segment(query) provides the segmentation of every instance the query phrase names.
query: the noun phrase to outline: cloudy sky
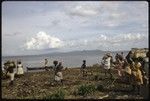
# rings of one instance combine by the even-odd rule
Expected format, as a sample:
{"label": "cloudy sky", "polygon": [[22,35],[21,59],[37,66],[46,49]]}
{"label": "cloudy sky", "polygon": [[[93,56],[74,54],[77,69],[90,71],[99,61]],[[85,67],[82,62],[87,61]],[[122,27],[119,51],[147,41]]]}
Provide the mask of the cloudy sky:
{"label": "cloudy sky", "polygon": [[115,51],[116,50],[129,50],[134,47],[141,48],[148,48],[148,3],[144,1],[83,1],[39,1],[40,2],[32,1],[12,1],[6,1],[2,3],[2,56],[9,55],[18,55],[37,54],[55,52],[64,52],[76,50],[94,50],[94,49]]}

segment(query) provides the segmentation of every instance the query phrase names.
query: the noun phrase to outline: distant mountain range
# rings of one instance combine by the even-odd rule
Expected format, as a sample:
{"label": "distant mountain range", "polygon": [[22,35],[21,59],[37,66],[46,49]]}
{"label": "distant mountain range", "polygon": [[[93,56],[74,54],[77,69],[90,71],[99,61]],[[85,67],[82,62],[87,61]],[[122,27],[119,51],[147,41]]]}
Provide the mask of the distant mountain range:
{"label": "distant mountain range", "polygon": [[[112,53],[116,52],[114,53],[119,52],[117,53],[124,52],[129,52],[126,50],[122,51],[124,50],[118,51],[109,51],[95,50],[84,50],[80,51],[76,51],[64,52],[56,52],[43,54],[33,55],[23,55],[19,57],[26,56],[43,56],[41,55],[48,56],[62,56],[71,55],[69,56],[76,55],[88,55],[86,54],[91,55],[96,55],[103,54],[107,52],[112,52]],[[16,57],[14,56],[2,56],[5,57]],[[18,57],[20,56],[15,56]]]}

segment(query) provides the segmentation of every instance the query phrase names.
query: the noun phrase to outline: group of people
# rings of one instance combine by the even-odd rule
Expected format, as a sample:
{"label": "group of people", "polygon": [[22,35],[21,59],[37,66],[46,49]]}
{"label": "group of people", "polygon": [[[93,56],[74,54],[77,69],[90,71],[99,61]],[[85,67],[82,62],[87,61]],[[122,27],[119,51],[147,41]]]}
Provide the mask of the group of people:
{"label": "group of people", "polygon": [[[63,76],[62,71],[63,69],[62,62],[58,62],[56,59],[54,62],[53,60],[53,66],[51,66],[53,71],[54,75],[53,81],[59,83],[57,82],[61,82],[62,85],[63,83]],[[44,66],[44,67],[46,71],[50,71],[50,68],[48,68],[48,59],[45,59]],[[52,85],[54,84],[52,83],[51,83]]]}
{"label": "group of people", "polygon": [[[14,61],[8,61],[4,63],[2,67],[3,68],[2,71],[4,73],[1,73],[5,76],[9,76],[10,78],[10,85],[13,85],[13,83],[15,75],[18,77],[19,77],[24,74],[23,66],[21,62],[22,61],[17,61],[16,65]],[[15,69],[17,70],[15,74],[14,68]]]}
{"label": "group of people", "polygon": [[140,93],[140,90],[141,86],[146,85],[148,85],[148,81],[149,75],[148,71],[149,65],[149,52],[146,53],[146,57],[144,58],[140,57],[136,58],[132,55],[134,55],[132,51],[130,51],[125,58],[122,51],[121,54],[116,53],[115,60],[113,60],[113,58],[111,54],[109,53],[105,54],[103,58],[102,57],[102,61],[101,63],[105,71],[105,75],[107,76],[106,74],[108,73],[110,76],[111,79],[113,76],[111,71],[111,67],[113,67],[118,70],[118,75],[122,81],[123,80],[131,84],[133,88],[133,90],[134,92],[137,88],[137,92]]}
{"label": "group of people", "polygon": [[[141,86],[146,85],[148,85],[149,71],[148,73],[149,65],[149,53],[148,51],[145,58],[138,57],[140,58],[134,58],[132,51],[130,51],[125,58],[123,52],[121,52],[121,54],[117,53],[114,60],[113,57],[110,52],[104,55],[101,62],[102,66],[104,69],[104,71],[106,77],[108,73],[111,80],[113,78],[113,74],[111,70],[112,68],[112,67],[117,70],[119,78],[122,80],[131,84],[133,88],[133,92],[134,91],[137,89],[138,94],[140,91]],[[3,74],[11,76],[10,77],[10,84],[13,84],[14,77],[15,73],[14,74],[14,69],[17,68],[17,70],[16,74],[19,75],[23,75],[24,73],[23,66],[21,63],[21,61],[17,61],[17,66],[14,61],[7,61],[4,65]],[[56,83],[61,82],[62,85],[63,83],[63,77],[62,70],[64,69],[62,65],[62,62],[59,62],[55,60],[54,62],[53,60],[53,65],[51,71],[52,69],[54,74],[53,79],[54,82],[50,83],[53,85],[55,81]],[[81,66],[81,71],[83,75],[83,77],[85,76],[87,72],[86,69],[86,60],[83,60],[83,64]],[[48,65],[48,61],[49,60],[45,59],[45,64],[44,62],[45,68],[48,72],[49,70]]]}

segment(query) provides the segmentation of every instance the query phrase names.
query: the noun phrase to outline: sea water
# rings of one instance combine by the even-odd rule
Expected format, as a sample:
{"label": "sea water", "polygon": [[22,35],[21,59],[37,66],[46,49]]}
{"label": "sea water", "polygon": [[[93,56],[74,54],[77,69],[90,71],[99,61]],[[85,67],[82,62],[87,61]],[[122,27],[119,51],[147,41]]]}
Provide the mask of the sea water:
{"label": "sea water", "polygon": [[[44,61],[47,57],[48,61],[48,66],[52,66],[53,65],[53,61],[56,60],[63,63],[61,64],[65,67],[72,68],[77,67],[81,67],[82,63],[83,60],[87,60],[86,61],[87,66],[92,66],[94,64],[100,64],[103,56],[104,56],[104,53],[100,53],[102,54],[88,54],[80,55],[82,54],[78,55],[55,55],[57,56],[53,55],[52,56],[50,55],[41,55],[37,56],[39,55],[33,56],[12,56],[2,57],[2,64],[8,60],[12,60],[16,62],[17,60],[21,60],[22,63],[25,70],[26,70],[26,67],[44,67],[44,62],[46,61]],[[117,52],[113,52],[112,54],[113,58],[115,57],[116,53]],[[126,56],[128,52],[124,52],[124,56]]]}

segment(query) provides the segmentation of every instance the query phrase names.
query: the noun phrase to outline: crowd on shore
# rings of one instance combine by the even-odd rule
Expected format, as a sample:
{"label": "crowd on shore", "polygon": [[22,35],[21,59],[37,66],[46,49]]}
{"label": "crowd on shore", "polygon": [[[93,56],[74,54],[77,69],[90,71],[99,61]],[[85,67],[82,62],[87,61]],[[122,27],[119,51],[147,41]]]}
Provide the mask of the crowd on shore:
{"label": "crowd on shore", "polygon": [[[110,52],[106,54],[105,54],[102,59],[101,63],[100,63],[104,70],[105,76],[109,76],[106,74],[109,74],[110,79],[111,79],[115,78],[113,77],[112,68],[113,68],[117,70],[118,77],[122,80],[131,84],[134,92],[137,91],[138,95],[139,94],[142,87],[145,87],[142,89],[144,89],[148,90],[149,80],[149,50],[146,54],[146,57],[142,58],[141,57],[135,58],[134,57],[132,51],[130,51],[125,58],[123,52],[120,53],[122,54],[117,53],[114,59]],[[16,65],[14,61],[7,61],[7,62],[3,64],[3,75],[6,75],[10,76],[10,85],[13,85],[15,74],[19,77],[23,76],[24,74],[23,66],[21,62],[22,61],[17,61],[17,63]],[[61,82],[62,86],[63,84],[63,75],[62,70],[64,69],[62,63],[63,62],[58,62],[57,60],[53,61],[53,65],[51,70],[51,68],[48,68],[48,61],[49,60],[45,59],[44,67],[46,71],[48,71],[52,70],[54,74],[53,81],[51,84],[52,85],[56,84],[53,82]],[[81,66],[81,72],[84,78],[86,76],[87,72],[86,60],[83,60],[83,64]],[[15,73],[14,74],[14,69],[17,68],[17,72]],[[148,96],[147,94],[146,96]]]}
{"label": "crowd on shore", "polygon": [[114,67],[118,72],[118,77],[123,81],[130,84],[131,86],[132,84],[132,90],[133,92],[137,92],[137,94],[141,94],[140,93],[143,87],[143,90],[144,88],[146,92],[143,92],[145,95],[146,96],[148,97],[148,93],[149,87],[148,89],[149,81],[149,52],[146,53],[146,57],[142,58],[143,57],[134,57],[132,51],[130,51],[125,58],[123,55],[123,52],[120,54],[117,53],[115,57],[115,61],[113,58],[111,54],[109,53],[105,54],[103,58],[101,63],[104,68],[105,72],[105,75],[106,77],[108,73],[111,80],[113,77],[113,73],[112,75],[111,68]]}

